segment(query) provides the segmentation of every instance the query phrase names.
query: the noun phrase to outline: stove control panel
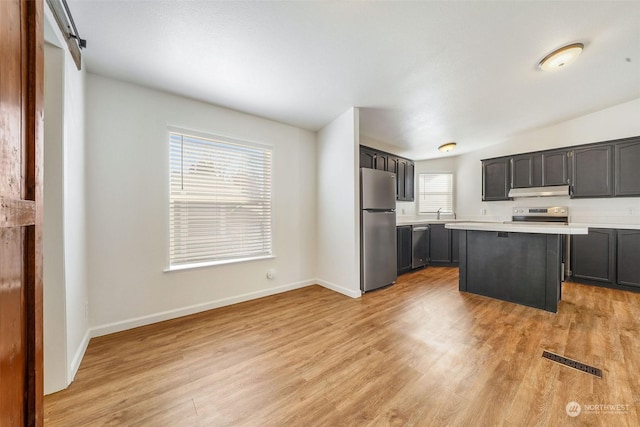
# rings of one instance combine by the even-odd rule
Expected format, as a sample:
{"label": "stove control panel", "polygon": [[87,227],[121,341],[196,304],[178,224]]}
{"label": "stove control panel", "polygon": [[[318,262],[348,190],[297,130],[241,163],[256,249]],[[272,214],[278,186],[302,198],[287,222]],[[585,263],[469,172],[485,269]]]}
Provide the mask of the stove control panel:
{"label": "stove control panel", "polygon": [[564,217],[568,217],[568,207],[554,206],[556,207],[547,207],[543,208],[537,207],[514,207],[512,211],[514,216],[520,216],[533,217],[542,216],[546,217],[553,216]]}

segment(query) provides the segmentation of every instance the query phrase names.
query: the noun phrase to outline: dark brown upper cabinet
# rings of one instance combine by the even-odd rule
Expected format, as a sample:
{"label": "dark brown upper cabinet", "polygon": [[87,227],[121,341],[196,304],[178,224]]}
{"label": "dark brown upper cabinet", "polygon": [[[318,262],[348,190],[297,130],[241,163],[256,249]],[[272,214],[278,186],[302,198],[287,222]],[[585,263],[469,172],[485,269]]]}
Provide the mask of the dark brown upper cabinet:
{"label": "dark brown upper cabinet", "polygon": [[615,143],[614,147],[615,153],[615,196],[623,197],[640,196],[640,137],[631,138],[622,142]]}
{"label": "dark brown upper cabinet", "polygon": [[410,161],[402,159],[400,160],[406,162],[405,174],[404,178],[405,184],[405,188],[404,199],[400,199],[398,196],[398,200],[409,201],[414,201],[414,193],[415,171],[415,165],[413,161]]}
{"label": "dark brown upper cabinet", "polygon": [[399,201],[414,201],[414,162],[403,158],[396,158],[396,180],[397,190],[396,199]]}
{"label": "dark brown upper cabinet", "polygon": [[370,169],[375,169],[375,165],[376,153],[375,151],[361,146],[360,151],[360,167]]}
{"label": "dark brown upper cabinet", "polygon": [[542,186],[546,186],[565,185],[569,183],[569,173],[568,150],[555,150],[553,151],[546,151],[542,152]]}
{"label": "dark brown upper cabinet", "polygon": [[555,186],[569,184],[571,197],[578,198],[617,197],[640,197],[640,136],[601,142],[563,148],[482,160],[482,197],[483,201],[508,200],[508,192],[510,188],[519,188]]}
{"label": "dark brown upper cabinet", "polygon": [[577,148],[573,150],[571,158],[572,166],[571,195],[575,198],[585,197],[585,198],[608,197],[613,195],[613,145],[594,145],[581,148]]}
{"label": "dark brown upper cabinet", "polygon": [[511,171],[511,188],[525,188],[542,186],[542,153],[530,153],[511,157],[510,161]]}
{"label": "dark brown upper cabinet", "polygon": [[392,172],[397,174],[398,160],[400,160],[396,157],[390,156],[387,159],[387,171]]}
{"label": "dark brown upper cabinet", "polygon": [[376,153],[375,164],[375,169],[384,171],[388,171],[388,160],[389,156],[385,154],[380,153]]}
{"label": "dark brown upper cabinet", "polygon": [[364,146],[360,146],[360,167],[388,171],[396,174],[396,199],[399,201],[414,201],[414,181],[415,169],[414,162],[410,160]]}
{"label": "dark brown upper cabinet", "polygon": [[509,200],[508,194],[510,187],[510,158],[504,157],[505,158],[490,159],[482,161],[482,201],[488,201]]}

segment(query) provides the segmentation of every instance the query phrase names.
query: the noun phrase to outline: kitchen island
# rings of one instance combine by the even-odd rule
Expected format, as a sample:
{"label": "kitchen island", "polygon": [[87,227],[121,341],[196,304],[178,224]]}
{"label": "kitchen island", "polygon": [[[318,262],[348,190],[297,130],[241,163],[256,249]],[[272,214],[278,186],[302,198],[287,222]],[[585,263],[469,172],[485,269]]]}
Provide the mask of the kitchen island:
{"label": "kitchen island", "polygon": [[561,224],[493,223],[458,222],[445,224],[446,228],[460,230],[459,267],[459,290],[541,309],[556,313],[561,295],[562,265],[562,249],[564,236],[571,234],[588,234],[588,227]]}

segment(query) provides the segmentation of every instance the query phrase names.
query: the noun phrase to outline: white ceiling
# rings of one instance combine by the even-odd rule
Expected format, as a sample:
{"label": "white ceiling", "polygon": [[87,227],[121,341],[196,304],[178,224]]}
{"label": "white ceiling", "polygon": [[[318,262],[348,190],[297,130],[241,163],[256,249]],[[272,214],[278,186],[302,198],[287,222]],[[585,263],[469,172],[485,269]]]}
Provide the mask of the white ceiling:
{"label": "white ceiling", "polygon": [[[555,123],[640,97],[640,2],[588,1],[437,2],[355,1],[314,2],[298,1],[68,1],[81,36],[89,42],[83,53],[88,71],[147,86],[317,131],[352,106],[361,107],[361,133],[398,148],[398,153],[421,159],[442,156],[435,148],[447,141],[458,141],[457,154],[504,141],[509,136]],[[551,51],[567,43],[580,41],[587,46],[577,62],[552,74],[537,70],[537,62]]]}

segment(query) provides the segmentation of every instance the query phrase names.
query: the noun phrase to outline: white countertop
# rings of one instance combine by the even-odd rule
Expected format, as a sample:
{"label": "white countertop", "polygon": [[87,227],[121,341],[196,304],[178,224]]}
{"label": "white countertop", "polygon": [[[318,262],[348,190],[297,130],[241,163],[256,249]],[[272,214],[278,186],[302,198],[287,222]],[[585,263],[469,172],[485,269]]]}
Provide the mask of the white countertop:
{"label": "white countertop", "polygon": [[[397,226],[416,225],[439,224],[459,224],[463,223],[484,224],[501,224],[501,221],[489,220],[485,221],[464,219],[443,219],[439,220],[433,219],[398,218],[396,224]],[[570,222],[569,226],[563,225],[566,229],[568,227],[581,229],[585,227],[590,228],[619,229],[623,229],[640,230],[640,223],[633,224],[625,223],[601,223],[589,221],[581,221],[579,222]],[[514,225],[521,228],[521,224],[507,224],[510,225]],[[558,225],[549,224],[553,227],[558,227]],[[577,233],[581,234],[585,233]]]}
{"label": "white countertop", "polygon": [[640,224],[633,224],[611,223],[599,223],[587,222],[589,223],[583,222],[571,222],[570,224],[573,226],[581,226],[591,228],[619,229],[636,229],[636,230],[640,229]]}
{"label": "white countertop", "polygon": [[445,228],[452,229],[484,231],[518,232],[523,233],[550,234],[588,234],[589,226],[570,224],[572,225],[550,223],[546,224],[516,223],[482,222],[458,222],[454,223],[446,223]]}
{"label": "white countertop", "polygon": [[454,223],[459,222],[470,222],[467,220],[445,219],[438,220],[436,219],[396,219],[396,226],[415,225],[438,224]]}

